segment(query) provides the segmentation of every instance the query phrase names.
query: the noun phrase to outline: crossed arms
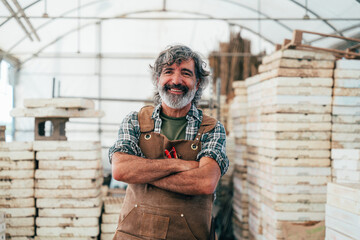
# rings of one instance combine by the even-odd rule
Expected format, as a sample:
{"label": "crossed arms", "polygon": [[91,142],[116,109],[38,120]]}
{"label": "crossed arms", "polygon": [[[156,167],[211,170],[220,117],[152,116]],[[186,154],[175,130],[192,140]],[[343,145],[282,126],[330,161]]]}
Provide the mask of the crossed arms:
{"label": "crossed arms", "polygon": [[136,184],[148,183],[163,189],[175,192],[189,195],[212,194],[215,190],[221,174],[218,163],[213,159],[209,157],[202,157],[199,162],[195,161],[189,161],[171,158],[172,159],[146,159],[137,156],[119,152],[115,152],[112,157],[112,174],[115,180]]}

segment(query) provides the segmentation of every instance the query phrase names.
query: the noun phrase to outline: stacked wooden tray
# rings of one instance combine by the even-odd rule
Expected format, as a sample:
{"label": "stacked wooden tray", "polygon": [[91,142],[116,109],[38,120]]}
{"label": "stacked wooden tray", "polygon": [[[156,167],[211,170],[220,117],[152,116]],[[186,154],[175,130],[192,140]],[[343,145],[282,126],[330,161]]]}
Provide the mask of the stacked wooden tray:
{"label": "stacked wooden tray", "polygon": [[103,199],[104,205],[104,211],[102,215],[101,232],[101,240],[112,240],[116,231],[120,213],[125,195],[125,191],[120,189],[116,190],[115,188],[115,191],[110,189],[109,196],[105,196]]}
{"label": "stacked wooden tray", "polygon": [[[253,196],[257,205],[254,219],[250,209],[250,231],[254,228],[259,231],[254,233],[269,239],[288,239],[291,233],[291,229],[296,229],[299,235],[311,229],[320,228],[323,223],[326,197],[326,184],[331,178],[330,161],[331,110],[334,58],[332,54],[295,50],[281,50],[263,59],[262,65],[258,68],[261,73],[246,80],[248,100],[247,143],[249,152],[248,157],[249,200],[251,206]],[[306,239],[318,239],[319,235],[306,236]]]}
{"label": "stacked wooden tray", "polygon": [[33,145],[29,142],[0,142],[0,211],[5,212],[6,232],[7,238],[16,239],[25,239],[28,237],[33,237],[35,234],[35,228],[34,219],[36,211],[34,197],[34,174],[35,168],[34,153],[32,150]]}
{"label": "stacked wooden tray", "polygon": [[237,240],[249,238],[249,226],[248,222],[249,218],[249,204],[247,190],[247,167],[246,160],[247,162],[246,133],[247,100],[247,95],[245,83],[244,81],[233,82],[233,86],[235,94],[235,97],[230,107],[230,111],[232,116],[233,128],[235,139],[235,152],[234,161],[235,165],[233,177],[234,192],[233,193],[233,229],[234,235]]}
{"label": "stacked wooden tray", "polygon": [[6,238],[6,231],[5,233],[6,229],[5,216],[5,212],[0,211],[0,240],[5,240]]}
{"label": "stacked wooden tray", "polygon": [[332,159],[333,182],[342,183],[360,183],[360,149],[332,149],[331,157]]}
{"label": "stacked wooden tray", "polygon": [[345,59],[336,61],[336,68],[334,72],[334,84],[332,118],[333,123],[332,130],[332,149],[360,149],[360,75],[360,60],[349,60]]}
{"label": "stacked wooden tray", "polygon": [[325,222],[326,224],[326,240],[353,240],[360,239],[360,183],[354,184],[340,183],[329,183],[327,191],[326,218]]}
{"label": "stacked wooden tray", "polygon": [[66,239],[96,239],[99,234],[99,218],[101,214],[102,202],[101,191],[101,187],[103,180],[101,160],[101,146],[99,142],[76,141],[36,141],[33,146],[36,153],[36,158],[38,166],[35,172],[35,190],[36,206],[38,210],[38,215],[36,219],[37,235],[35,239]]}

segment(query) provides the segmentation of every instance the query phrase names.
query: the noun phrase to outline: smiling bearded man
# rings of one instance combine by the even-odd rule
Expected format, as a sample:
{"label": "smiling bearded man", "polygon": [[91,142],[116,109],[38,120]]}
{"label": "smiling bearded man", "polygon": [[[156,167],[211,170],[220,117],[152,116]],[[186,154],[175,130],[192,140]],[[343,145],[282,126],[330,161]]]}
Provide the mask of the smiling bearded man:
{"label": "smiling bearded man", "polygon": [[117,141],[109,150],[109,159],[112,164],[112,175],[114,179],[128,183],[125,199],[121,211],[117,228],[113,239],[169,239],[173,240],[188,239],[197,239],[201,240],[214,239],[215,232],[211,232],[211,216],[214,194],[218,182],[221,176],[226,173],[229,163],[225,150],[226,139],[224,127],[219,121],[203,114],[196,106],[208,81],[209,72],[204,69],[205,64],[199,55],[186,46],[178,45],[168,48],[160,53],[153,66],[153,81],[155,88],[155,107],[151,106],[144,107],[138,112],[132,112],[121,122]]}

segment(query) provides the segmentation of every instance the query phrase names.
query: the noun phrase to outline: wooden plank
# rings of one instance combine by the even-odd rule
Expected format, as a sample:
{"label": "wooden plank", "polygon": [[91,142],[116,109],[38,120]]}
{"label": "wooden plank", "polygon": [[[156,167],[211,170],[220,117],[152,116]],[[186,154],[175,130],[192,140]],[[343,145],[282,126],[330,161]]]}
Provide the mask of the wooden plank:
{"label": "wooden plank", "polygon": [[35,189],[35,197],[38,198],[90,198],[97,197],[100,193],[101,190],[99,188],[97,189]]}
{"label": "wooden plank", "polygon": [[261,181],[261,187],[266,189],[271,192],[277,194],[326,194],[326,185],[315,185],[317,186],[311,185],[277,185],[270,183],[266,181]]}
{"label": "wooden plank", "polygon": [[334,88],[345,88],[356,89],[360,88],[360,80],[358,79],[351,79],[335,78],[334,81]]}
{"label": "wooden plank", "polygon": [[67,198],[63,199],[59,198],[40,198],[36,200],[36,207],[39,208],[86,208],[97,207],[101,205],[102,203],[101,195],[100,195],[93,198],[79,198],[75,199]]}
{"label": "wooden plank", "polygon": [[99,226],[95,226],[97,227],[37,227],[37,236],[45,236],[50,237],[55,236],[66,237],[82,237],[86,236],[95,237],[100,234],[99,233]]}
{"label": "wooden plank", "polygon": [[285,131],[287,132],[279,131],[262,131],[260,132],[247,132],[245,136],[249,138],[259,138],[263,139],[280,140],[330,140],[331,131],[318,132],[296,131]]}
{"label": "wooden plank", "polygon": [[92,217],[74,218],[70,218],[58,217],[54,218],[48,217],[37,217],[36,220],[36,226],[39,227],[87,227],[98,226],[99,224],[99,219],[96,217]]}
{"label": "wooden plank", "polygon": [[254,146],[269,148],[274,149],[330,149],[330,141],[325,141],[327,140],[321,141],[299,140],[276,140],[260,139],[256,138],[256,139],[247,138],[247,144]]}
{"label": "wooden plank", "polygon": [[[261,112],[262,114],[281,113],[292,113],[319,114],[325,114],[330,113],[332,112],[331,107],[331,105],[321,105],[307,104],[303,105],[291,104],[284,104],[280,105],[273,105],[265,106],[261,107]],[[251,110],[248,110],[249,114],[251,114]]]}
{"label": "wooden plank", "polygon": [[325,212],[325,205],[322,203],[285,203],[273,202],[270,200],[264,197],[263,202],[265,204],[275,211],[294,212]]}
{"label": "wooden plank", "polygon": [[34,158],[34,152],[28,151],[0,151],[0,161],[20,160],[33,160]]}
{"label": "wooden plank", "polygon": [[38,210],[38,216],[41,217],[70,217],[68,218],[74,217],[72,218],[79,217],[77,218],[84,217],[99,217],[101,214],[101,206],[97,207],[89,208],[40,208]]}
{"label": "wooden plank", "polygon": [[34,179],[0,179],[0,189],[10,189],[27,188],[34,188]]}
{"label": "wooden plank", "polygon": [[348,236],[344,233],[341,233],[329,227],[326,227],[326,236],[325,240],[357,240]]}
{"label": "wooden plank", "polygon": [[101,146],[100,142],[96,141],[36,141],[33,143],[33,147],[34,151],[77,151],[96,150],[96,149],[100,150]]}
{"label": "wooden plank", "polygon": [[35,226],[35,218],[33,217],[15,217],[13,218],[6,218],[5,221],[7,226],[12,227],[28,227]]}
{"label": "wooden plank", "polygon": [[325,212],[288,212],[276,211],[270,208],[264,204],[262,204],[262,210],[266,212],[268,216],[272,216],[271,217],[275,222],[276,220],[283,221],[320,221],[324,220],[325,216]]}
{"label": "wooden plank", "polygon": [[0,207],[5,208],[9,208],[28,207],[35,207],[35,201],[33,197],[34,196],[32,196],[28,198],[23,197],[17,198],[14,196],[9,196],[11,197],[1,198],[0,199]]}
{"label": "wooden plank", "polygon": [[104,207],[105,213],[116,213],[120,214],[121,209],[123,204],[124,198],[122,197],[104,197]]}
{"label": "wooden plank", "polygon": [[[49,240],[51,237],[51,240],[96,240],[99,238],[95,237],[88,236],[86,237],[70,237],[66,236],[62,237],[48,236],[35,236],[35,240]],[[23,240],[28,240],[26,239],[20,239]]]}
{"label": "wooden plank", "polygon": [[352,96],[334,96],[333,99],[333,105],[342,106],[360,106],[360,97]]}
{"label": "wooden plank", "polygon": [[337,87],[333,89],[333,95],[336,96],[355,96],[359,97],[360,95],[360,88],[337,88]]}
{"label": "wooden plank", "polygon": [[360,61],[355,59],[341,59],[336,61],[336,69],[347,69],[356,70],[360,70]]}
{"label": "wooden plank", "polygon": [[360,115],[356,116],[350,115],[333,115],[332,118],[332,122],[335,123],[353,123],[360,124]]}
{"label": "wooden plank", "polygon": [[293,49],[283,49],[285,50],[281,50],[277,51],[270,55],[264,57],[262,61],[263,64],[265,64],[281,58],[299,59],[314,60],[331,60],[331,61],[335,60],[335,58],[333,54],[324,52],[314,51],[301,50]]}
{"label": "wooden plank", "polygon": [[102,216],[102,223],[117,223],[119,219],[119,215],[118,213],[112,214],[103,213]]}
{"label": "wooden plank", "polygon": [[33,149],[33,142],[0,142],[0,151],[32,151]]}
{"label": "wooden plank", "polygon": [[[99,170],[69,170],[65,171],[59,170],[45,170],[37,169],[35,172],[35,179],[94,179],[99,177],[103,175],[102,174]],[[1,174],[0,172],[0,176],[1,178]]]}
{"label": "wooden plank", "polygon": [[281,167],[262,164],[261,163],[260,168],[261,170],[270,174],[280,176],[278,175],[289,176],[330,176],[331,174],[331,168],[329,167]]}
{"label": "wooden plank", "polygon": [[333,69],[334,67],[334,61],[328,61],[301,59],[286,59],[282,58],[265,64],[261,64],[259,67],[259,71],[260,73],[264,72],[269,71],[275,68],[289,68],[310,69]]}
{"label": "wooden plank", "polygon": [[360,171],[360,161],[358,160],[341,160],[333,159],[332,162],[332,167],[336,169],[353,170],[355,170]]}
{"label": "wooden plank", "polygon": [[360,184],[344,184],[328,183],[328,193],[341,196],[341,197],[345,199],[349,199],[353,201],[360,202]]}
{"label": "wooden plank", "polygon": [[26,179],[33,178],[34,176],[34,170],[3,170],[1,171],[0,172],[0,179]]}
{"label": "wooden plank", "polygon": [[13,239],[12,236],[34,236],[35,234],[35,227],[33,226],[31,227],[8,227],[6,228],[6,232],[7,236],[10,236],[10,239]]}
{"label": "wooden plank", "polygon": [[1,160],[0,158],[0,170],[11,170],[9,169],[16,170],[22,170],[31,169],[35,169],[35,161],[33,160],[9,160],[11,159]]}
{"label": "wooden plank", "polygon": [[27,207],[25,208],[0,208],[0,211],[5,212],[5,215],[6,219],[9,218],[26,217],[34,217],[35,215],[35,207]]}
{"label": "wooden plank", "polygon": [[95,179],[75,179],[77,180],[71,179],[36,179],[35,184],[36,188],[39,189],[83,189],[96,188],[100,188],[100,187],[103,182],[103,178],[99,178]]}
{"label": "wooden plank", "polygon": [[[284,185],[288,184],[291,185],[301,184],[312,185],[323,185],[332,180],[330,176],[313,176],[315,175],[307,176],[298,176],[278,175],[276,176],[260,171],[258,172],[262,173],[261,178],[273,184]],[[253,172],[250,167],[249,170],[249,175]]]}
{"label": "wooden plank", "polygon": [[355,238],[356,239],[360,239],[360,234],[359,227],[350,225],[343,222],[334,218],[327,216],[326,217],[325,221],[326,223],[326,227],[329,227],[337,231],[344,232],[351,237]]}
{"label": "wooden plank", "polygon": [[103,111],[89,109],[83,110],[75,109],[71,109],[65,110],[67,109],[45,108],[33,108],[29,109],[23,108],[15,108],[10,111],[10,115],[13,117],[46,117],[67,118],[85,118],[89,117],[100,118],[104,116],[105,115]]}
{"label": "wooden plank", "polygon": [[272,157],[287,158],[326,158],[330,157],[330,151],[328,150],[305,150],[307,151],[301,150],[297,150],[279,149],[259,148],[258,150],[258,154]]}
{"label": "wooden plank", "polygon": [[116,231],[117,227],[117,223],[111,223],[113,224],[106,223],[102,223],[101,226],[101,232],[104,233],[113,233],[113,235]]}
{"label": "wooden plank", "polygon": [[360,133],[360,125],[358,124],[345,124],[333,123],[332,126],[332,131],[334,132],[338,132],[347,133],[345,132],[352,133]]}
{"label": "wooden plank", "polygon": [[333,206],[351,213],[359,215],[360,211],[360,204],[357,200],[357,202],[350,199],[344,198],[336,194],[328,193],[327,196],[327,204]]}
{"label": "wooden plank", "polygon": [[9,198],[19,198],[23,197],[24,198],[33,197],[34,195],[34,189],[32,188],[27,188],[23,189],[2,189],[0,192],[0,197]]}
{"label": "wooden plank", "polygon": [[360,107],[346,106],[333,106],[333,111],[332,109],[333,115],[345,115],[356,116],[360,116]]}
{"label": "wooden plank", "polygon": [[23,103],[24,107],[31,108],[32,108],[52,107],[57,108],[71,108],[90,109],[94,109],[94,101],[86,99],[76,98],[38,98],[36,99],[24,99]]}
{"label": "wooden plank", "polygon": [[91,161],[86,160],[82,160],[78,161],[74,160],[68,161],[60,160],[62,161],[56,160],[39,160],[38,163],[38,169],[44,169],[65,170],[72,170],[93,169],[101,169],[102,167],[102,162],[99,160],[89,160]]}
{"label": "wooden plank", "polygon": [[37,152],[36,159],[39,160],[96,160],[101,159],[101,151],[97,150],[93,151],[41,151]]}
{"label": "wooden plank", "polygon": [[[271,86],[269,87],[264,88],[257,90],[258,89],[253,89],[249,90],[249,96],[251,96],[256,95],[260,93],[262,98],[263,97],[279,95],[288,95],[295,96],[299,95],[306,96],[331,96],[332,94],[332,88],[328,87],[300,87],[296,86],[290,87],[277,87]],[[249,98],[246,98],[246,103],[248,99]],[[355,89],[351,89],[349,90],[353,90]]]}
{"label": "wooden plank", "polygon": [[360,70],[356,70],[342,69],[335,69],[334,72],[334,78],[340,79],[338,78],[345,79],[360,79]]}
{"label": "wooden plank", "polygon": [[[262,187],[261,192],[263,196],[268,198],[275,202],[298,203],[325,203],[326,201],[326,194],[279,194],[273,193],[263,188]],[[301,219],[297,218],[299,219],[291,219],[294,220],[309,220],[305,218]],[[311,220],[318,221],[323,220],[321,219],[313,219]],[[280,220],[284,220],[284,218],[282,219],[278,219]]]}
{"label": "wooden plank", "polygon": [[[300,105],[304,104],[323,105],[330,105],[332,100],[331,96],[304,96],[298,95],[300,96],[286,95],[275,95],[277,96],[264,97],[260,102],[262,106],[272,105],[291,104],[295,105],[299,104]],[[252,103],[249,99],[248,106],[251,107]]]}
{"label": "wooden plank", "polygon": [[[358,150],[360,147],[360,142],[351,142],[339,141],[335,141],[335,140],[331,142],[331,148],[338,148],[353,149],[357,148]],[[360,138],[356,138],[356,141],[360,140],[358,139]]]}
{"label": "wooden plank", "polygon": [[345,170],[341,169],[333,169],[333,177],[336,177],[338,179],[342,179],[351,181],[356,182],[360,182],[360,171]]}
{"label": "wooden plank", "polygon": [[339,220],[350,225],[356,226],[360,228],[360,215],[347,211],[343,210],[340,208],[335,207],[328,204],[326,204],[326,216]]}
{"label": "wooden plank", "polygon": [[[331,129],[331,122],[315,123],[286,123],[268,122],[264,122],[266,123],[261,123],[261,130],[270,131],[330,131]],[[252,130],[251,125],[247,123],[247,130]]]}
{"label": "wooden plank", "polygon": [[332,149],[331,152],[331,157],[332,159],[347,160],[360,160],[360,149]]}

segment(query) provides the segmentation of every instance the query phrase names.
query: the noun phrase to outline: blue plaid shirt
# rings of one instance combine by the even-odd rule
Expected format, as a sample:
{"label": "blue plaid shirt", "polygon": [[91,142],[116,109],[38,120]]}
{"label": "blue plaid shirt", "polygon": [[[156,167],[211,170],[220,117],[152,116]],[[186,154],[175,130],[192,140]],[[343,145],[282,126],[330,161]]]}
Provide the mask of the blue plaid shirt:
{"label": "blue plaid shirt", "polygon": [[[112,156],[115,152],[121,152],[145,158],[138,144],[140,135],[140,126],[138,120],[138,112],[130,112],[121,123],[118,133],[118,139],[110,149],[108,154],[110,163]],[[226,133],[223,125],[218,121],[215,127],[212,131],[203,134],[201,138],[201,150],[196,157],[198,161],[203,157],[209,157],[217,161],[223,176],[226,172],[229,165],[229,161],[226,155],[225,147],[226,145]],[[185,140],[194,140],[196,136],[201,123],[203,115],[201,110],[198,110],[193,104],[186,116],[188,122],[186,130]],[[154,119],[154,133],[160,133],[162,121],[160,117],[161,103],[155,107],[151,118]]]}

